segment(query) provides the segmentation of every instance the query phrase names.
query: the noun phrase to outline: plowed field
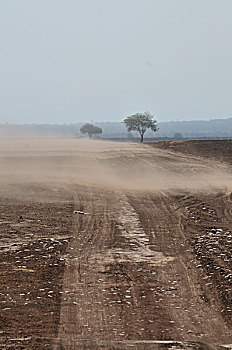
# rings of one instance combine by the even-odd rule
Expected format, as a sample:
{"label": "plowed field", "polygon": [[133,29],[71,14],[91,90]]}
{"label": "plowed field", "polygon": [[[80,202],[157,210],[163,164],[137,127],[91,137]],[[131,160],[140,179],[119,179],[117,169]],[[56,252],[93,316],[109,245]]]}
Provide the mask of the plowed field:
{"label": "plowed field", "polygon": [[189,144],[181,150],[173,149],[173,143],[157,146],[94,141],[90,142],[71,139],[25,139],[2,139],[0,147],[0,296],[1,318],[0,345],[2,349],[194,349],[215,349],[232,344],[231,323],[231,278],[232,206],[231,143],[216,142],[219,151],[212,154],[201,146],[199,152]]}

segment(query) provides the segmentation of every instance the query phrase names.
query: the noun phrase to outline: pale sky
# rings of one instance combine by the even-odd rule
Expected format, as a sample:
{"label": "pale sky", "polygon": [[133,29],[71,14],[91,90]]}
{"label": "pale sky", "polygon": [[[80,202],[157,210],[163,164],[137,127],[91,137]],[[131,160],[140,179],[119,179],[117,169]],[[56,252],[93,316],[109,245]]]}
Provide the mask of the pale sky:
{"label": "pale sky", "polygon": [[227,118],[232,116],[232,0],[0,0],[0,1],[0,123],[74,123],[80,121],[122,121],[124,117],[137,112],[148,111],[155,115],[158,121]]}

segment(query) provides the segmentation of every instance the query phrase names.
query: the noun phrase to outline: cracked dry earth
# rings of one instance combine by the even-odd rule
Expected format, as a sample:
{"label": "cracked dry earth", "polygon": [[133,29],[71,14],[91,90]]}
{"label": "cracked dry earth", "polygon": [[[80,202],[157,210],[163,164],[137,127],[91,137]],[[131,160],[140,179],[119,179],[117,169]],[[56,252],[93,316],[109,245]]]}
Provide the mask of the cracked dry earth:
{"label": "cracked dry earth", "polygon": [[[232,214],[230,166],[189,155],[156,149],[141,145],[97,142],[82,144],[76,140],[63,140],[58,144],[52,139],[45,150],[40,144],[28,154],[21,144],[21,153],[7,164],[9,155],[6,151],[1,154],[5,175],[20,156],[25,163],[27,171],[37,158],[41,168],[47,157],[54,159],[50,167],[42,170],[49,177],[54,166],[57,174],[62,167],[62,176],[53,183],[36,178],[31,174],[32,181],[26,184],[18,177],[18,183],[2,185],[0,206],[1,278],[1,348],[6,349],[167,349],[215,349],[232,344],[231,325],[231,270]],[[74,210],[84,211],[87,215],[73,214]]]}

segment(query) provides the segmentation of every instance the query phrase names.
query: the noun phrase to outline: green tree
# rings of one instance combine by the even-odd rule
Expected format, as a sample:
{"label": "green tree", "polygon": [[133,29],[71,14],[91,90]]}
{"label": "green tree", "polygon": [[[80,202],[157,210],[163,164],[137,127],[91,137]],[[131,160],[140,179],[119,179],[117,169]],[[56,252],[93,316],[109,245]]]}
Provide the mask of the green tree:
{"label": "green tree", "polygon": [[137,113],[126,118],[123,121],[126,127],[128,132],[135,131],[139,132],[140,136],[140,142],[143,142],[144,134],[148,128],[155,132],[158,130],[157,121],[155,120],[153,114],[152,116],[149,112],[145,112],[143,113]]}
{"label": "green tree", "polygon": [[84,134],[88,134],[90,139],[91,137],[92,139],[92,135],[95,134],[101,134],[102,132],[102,128],[92,125],[94,124],[87,123],[85,124],[80,128],[80,132]]}

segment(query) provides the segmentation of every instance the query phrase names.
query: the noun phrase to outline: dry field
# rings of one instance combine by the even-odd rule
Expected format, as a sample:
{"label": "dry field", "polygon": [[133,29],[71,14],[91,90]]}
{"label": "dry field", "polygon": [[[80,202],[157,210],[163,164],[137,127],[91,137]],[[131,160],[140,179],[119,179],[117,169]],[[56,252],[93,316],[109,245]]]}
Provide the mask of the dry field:
{"label": "dry field", "polygon": [[[207,145],[203,143],[171,143],[151,145],[131,144],[58,138],[11,139],[6,137],[0,141],[0,303],[1,311],[0,349],[106,349],[219,349],[232,343],[231,326],[231,308],[232,176],[232,141],[208,141]],[[74,214],[75,209],[86,214]]]}

